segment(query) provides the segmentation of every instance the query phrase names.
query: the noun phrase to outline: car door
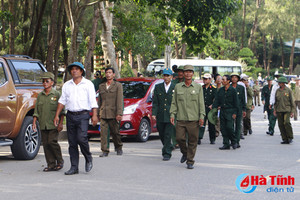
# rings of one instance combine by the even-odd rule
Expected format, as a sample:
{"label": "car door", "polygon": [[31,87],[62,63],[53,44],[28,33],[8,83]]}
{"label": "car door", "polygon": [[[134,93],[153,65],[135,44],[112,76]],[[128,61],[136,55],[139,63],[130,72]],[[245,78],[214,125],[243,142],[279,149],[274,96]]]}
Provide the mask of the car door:
{"label": "car door", "polygon": [[12,78],[9,74],[9,70],[8,70],[7,66],[5,66],[4,62],[0,60],[0,137],[6,137],[11,133],[15,123],[16,115],[16,111],[17,107],[16,100],[17,97],[16,92]]}

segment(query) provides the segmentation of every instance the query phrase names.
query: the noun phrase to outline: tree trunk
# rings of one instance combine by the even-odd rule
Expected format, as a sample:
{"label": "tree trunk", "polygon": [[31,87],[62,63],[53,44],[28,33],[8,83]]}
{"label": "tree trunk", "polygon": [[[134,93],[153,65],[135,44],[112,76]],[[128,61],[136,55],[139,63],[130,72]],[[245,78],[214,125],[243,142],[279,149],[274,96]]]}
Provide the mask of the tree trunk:
{"label": "tree trunk", "polygon": [[[28,0],[25,0],[24,3],[24,8],[23,23],[25,24],[27,24],[27,21],[29,17],[29,4]],[[23,44],[29,43],[28,42],[28,37],[29,27],[26,25],[23,28]]]}
{"label": "tree trunk", "polygon": [[[186,44],[182,39],[182,46],[181,51],[182,59],[186,59]],[[183,34],[185,32],[185,28],[183,26],[182,31]]]}
{"label": "tree trunk", "polygon": [[87,79],[91,79],[91,75],[92,63],[91,63],[94,49],[95,47],[96,34],[98,29],[98,23],[100,16],[99,11],[100,13],[100,6],[99,4],[95,4],[94,7],[94,16],[92,24],[92,28],[89,42],[88,47],[87,53],[86,54],[85,61],[84,65],[86,69],[86,77]]}
{"label": "tree trunk", "polygon": [[[174,46],[175,50],[175,58],[178,59],[179,59],[179,50],[178,39],[176,39],[175,42],[175,48]],[[176,26],[174,26],[174,35],[176,35],[176,30],[177,32]]]}
{"label": "tree trunk", "polygon": [[273,48],[273,44],[274,40],[273,42],[274,37],[272,34],[270,38],[269,49],[268,59],[267,72],[269,76],[270,72],[270,67],[272,60]]}
{"label": "tree trunk", "polygon": [[297,34],[296,30],[297,24],[297,19],[295,15],[295,21],[293,27],[293,40],[292,44],[290,57],[289,70],[289,74],[292,74],[293,70],[294,55],[295,43]]}
{"label": "tree trunk", "polygon": [[57,13],[59,2],[59,0],[53,0],[52,3],[52,9],[50,26],[49,35],[51,36],[50,41],[48,45],[47,56],[46,62],[46,66],[48,71],[53,72],[53,68],[54,64],[53,60],[54,50],[56,45],[57,35]]}
{"label": "tree trunk", "polygon": [[63,54],[65,69],[64,78],[64,82],[66,82],[68,77],[68,73],[67,69],[68,63],[68,57],[69,53],[68,55],[67,39],[65,29],[66,31],[67,18],[66,13],[64,13],[63,18],[61,33],[62,44],[63,50]]}
{"label": "tree trunk", "polygon": [[54,60],[54,66],[55,82],[57,82],[57,78],[59,65],[59,55],[60,51],[59,51],[61,39],[61,31],[63,26],[62,21],[62,17],[63,13],[64,5],[63,1],[60,1],[60,5],[58,14],[57,25],[56,38],[57,38],[55,47]]}
{"label": "tree trunk", "polygon": [[41,28],[43,15],[44,13],[47,1],[48,0],[43,0],[40,10],[40,11],[36,27],[35,28],[34,36],[33,41],[28,52],[29,57],[30,56],[34,55],[34,54],[36,50],[36,45],[38,40],[39,34]]}
{"label": "tree trunk", "polygon": [[266,37],[264,33],[262,37],[263,47],[263,62],[264,70],[267,70],[267,63],[266,50],[267,52],[266,47]]}
{"label": "tree trunk", "polygon": [[142,57],[139,53],[137,56],[138,72],[142,72],[143,66],[142,61]]}
{"label": "tree trunk", "polygon": [[118,78],[120,77],[119,69],[118,69],[116,61],[116,57],[114,45],[112,39],[112,25],[113,15],[110,11],[111,8],[112,10],[114,6],[114,2],[105,1],[101,1],[103,2],[100,2],[100,13],[102,25],[101,43],[103,51],[104,57],[104,62],[106,67],[109,66],[113,67],[115,70],[115,77]]}
{"label": "tree trunk", "polygon": [[280,40],[281,54],[281,65],[284,69],[285,66],[284,61],[284,46],[282,36],[280,36]]}
{"label": "tree trunk", "polygon": [[15,32],[15,8],[14,4],[15,6],[15,1],[13,0],[9,0],[9,11],[11,12],[12,16],[12,18],[9,23],[10,32],[9,33],[9,54],[14,54],[14,48]]}
{"label": "tree trunk", "polygon": [[246,11],[246,0],[243,0],[243,18],[242,27],[242,31],[241,36],[242,34],[241,39],[241,50],[244,46],[242,45],[244,45],[244,41],[245,29],[245,25]]}
{"label": "tree trunk", "polygon": [[[6,29],[4,28],[6,28],[6,24],[4,19],[1,20],[2,26],[2,49],[5,49],[6,45],[6,41],[4,40],[6,40],[5,33]],[[3,13],[5,7],[4,6],[4,0],[1,0],[1,9]]]}
{"label": "tree trunk", "polygon": [[253,51],[254,48],[253,47],[255,38],[255,34],[258,26],[258,11],[260,7],[260,0],[256,0],[256,7],[257,9],[255,15],[255,19],[253,23],[253,25],[251,29],[250,35],[248,43],[248,47]]}

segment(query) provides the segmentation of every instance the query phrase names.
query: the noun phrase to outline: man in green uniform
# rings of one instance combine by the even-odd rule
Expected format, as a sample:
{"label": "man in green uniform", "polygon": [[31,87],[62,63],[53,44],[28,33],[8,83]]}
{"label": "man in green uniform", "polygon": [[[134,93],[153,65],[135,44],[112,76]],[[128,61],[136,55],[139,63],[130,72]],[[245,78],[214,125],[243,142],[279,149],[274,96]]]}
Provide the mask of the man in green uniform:
{"label": "man in green uniform", "polygon": [[224,75],[222,79],[222,83],[224,87],[221,87],[218,91],[214,102],[212,108],[216,108],[220,109],[220,123],[221,131],[223,139],[223,146],[218,149],[223,150],[228,150],[230,149],[230,145],[232,145],[233,149],[237,149],[237,141],[234,132],[234,121],[236,118],[239,107],[238,106],[238,99],[236,90],[232,87],[230,83],[232,78],[228,75]]}
{"label": "man in green uniform", "polygon": [[300,109],[300,78],[295,79],[296,82],[295,87],[293,92],[295,99],[295,104],[294,119],[297,120],[298,118],[298,113],[297,108]]}
{"label": "man in green uniform", "polygon": [[101,75],[101,71],[97,71],[95,74],[94,78],[95,77],[94,81],[93,79],[92,82],[94,85],[95,91],[97,92],[99,88],[99,85],[103,82],[104,82]]}
{"label": "man in green uniform", "polygon": [[273,111],[274,111],[273,107],[270,107],[270,98],[273,85],[272,84],[273,78],[269,76],[268,78],[267,76],[267,82],[268,84],[263,87],[262,90],[261,95],[262,103],[264,106],[264,112],[267,111],[269,124],[268,125],[268,130],[266,133],[269,135],[273,136],[274,134],[274,128],[276,123],[276,119],[278,119],[274,116]]}
{"label": "man in green uniform", "polygon": [[235,121],[235,135],[237,143],[237,148],[240,148],[240,139],[244,137],[241,137],[241,125],[243,117],[247,116],[246,115],[246,107],[245,92],[245,88],[237,83],[240,79],[240,76],[236,73],[232,73],[231,75],[232,87],[236,89],[238,97],[238,107],[239,107]]}
{"label": "man in green uniform", "polygon": [[[205,112],[205,108],[202,87],[198,84],[191,80],[194,74],[194,67],[191,65],[184,65],[184,75],[185,81],[176,85],[171,105],[170,112],[170,122],[174,125],[176,116],[176,139],[179,144],[182,155],[180,162],[183,163],[186,161],[188,169],[193,169],[194,160],[193,160],[196,152],[199,130],[199,125],[203,126],[204,122]],[[186,131],[188,136],[188,141],[186,135]]]}
{"label": "man in green uniform", "polygon": [[258,106],[260,106],[260,87],[258,79],[257,81],[256,79],[255,84],[253,87],[254,93],[254,97],[255,107],[258,103]]}
{"label": "man in green uniform", "polygon": [[58,133],[63,129],[64,109],[60,114],[60,118],[58,126],[56,127],[53,122],[58,104],[58,101],[60,97],[60,92],[52,88],[54,84],[54,74],[50,72],[45,72],[42,77],[44,90],[38,94],[33,117],[33,130],[37,132],[36,122],[39,121],[41,132],[43,145],[47,166],[43,171],[47,172],[50,171],[55,171],[59,170],[63,168],[64,160],[63,160],[60,146],[58,143]]}
{"label": "man in green uniform", "polygon": [[243,77],[242,80],[243,83],[245,84],[247,93],[247,98],[246,111],[246,115],[243,120],[243,132],[245,136],[246,134],[247,136],[248,130],[250,135],[252,134],[251,121],[251,113],[254,107],[253,102],[253,91],[252,87],[249,86],[248,77]]}
{"label": "man in green uniform", "polygon": [[[179,83],[184,82],[183,66],[180,66],[176,69],[177,77],[175,80],[172,80],[172,83],[176,84],[175,85]],[[173,149],[175,149],[179,148],[179,145],[176,140],[176,131],[174,126],[171,137],[172,139]],[[176,122],[176,119],[175,120]]]}
{"label": "man in green uniform", "polygon": [[203,134],[204,136],[206,122],[208,121],[209,135],[210,140],[210,144],[215,144],[216,135],[215,126],[206,119],[208,119],[207,117],[209,112],[212,108],[212,105],[216,95],[217,89],[214,85],[211,84],[211,74],[207,73],[205,73],[203,77],[204,86],[203,84],[202,88],[203,86],[203,91],[205,106],[206,115],[204,120],[204,124],[201,128],[200,126],[199,135],[198,144],[201,144],[201,139],[203,139]]}
{"label": "man in green uniform", "polygon": [[170,121],[170,108],[174,90],[175,86],[175,84],[171,82],[173,73],[171,69],[164,69],[163,72],[163,76],[164,82],[156,85],[154,91],[152,106],[152,117],[157,123],[157,127],[161,141],[163,145],[162,152],[163,160],[166,161],[170,160],[170,159],[172,155],[172,151],[173,147],[171,141],[171,135],[173,134],[174,130],[174,126]]}
{"label": "man in green uniform", "polygon": [[292,143],[293,137],[293,132],[292,127],[289,119],[293,117],[293,113],[295,108],[294,99],[291,89],[287,88],[285,84],[289,83],[285,77],[279,77],[278,81],[280,88],[276,91],[275,95],[274,114],[278,119],[278,124],[281,134],[282,140],[281,144],[288,144]]}

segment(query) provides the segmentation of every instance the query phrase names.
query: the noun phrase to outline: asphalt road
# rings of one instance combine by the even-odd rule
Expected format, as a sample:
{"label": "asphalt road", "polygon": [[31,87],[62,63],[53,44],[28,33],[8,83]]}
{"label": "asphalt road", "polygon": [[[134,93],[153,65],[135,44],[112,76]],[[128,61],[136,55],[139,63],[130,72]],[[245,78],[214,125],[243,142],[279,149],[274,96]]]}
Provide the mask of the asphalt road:
{"label": "asphalt road", "polygon": [[[300,121],[291,120],[294,132],[294,142],[289,145],[282,145],[277,124],[274,137],[266,134],[268,122],[263,116],[261,107],[257,107],[252,113],[253,134],[241,142],[241,148],[236,150],[221,151],[217,148],[222,146],[222,136],[218,137],[215,145],[210,145],[207,131],[201,144],[198,148],[195,158],[196,162],[193,170],[186,169],[186,165],[179,162],[181,155],[180,150],[175,150],[170,161],[162,161],[161,150],[161,143],[155,133],[147,143],[138,143],[130,139],[124,139],[124,156],[117,156],[115,152],[111,152],[107,158],[99,158],[100,150],[100,144],[99,139],[93,139],[90,143],[94,161],[94,167],[90,173],[84,173],[84,157],[80,157],[80,170],[78,175],[67,176],[63,173],[70,168],[68,152],[68,145],[66,141],[60,141],[66,166],[59,172],[43,172],[45,161],[42,147],[36,159],[29,161],[19,161],[12,158],[9,147],[0,148],[0,200],[35,199],[55,200],[66,199],[79,200],[86,199],[91,200],[95,199],[108,200],[112,199],[145,200],[163,200],[172,199],[176,200],[195,199],[227,199],[300,199]],[[276,176],[281,175],[294,177],[296,184],[289,186],[275,184],[271,185],[270,179],[265,185],[258,185],[254,192],[247,194],[238,190],[235,183],[237,178],[244,173],[254,176]],[[288,192],[286,188],[290,188],[294,188],[293,192]],[[276,188],[282,190],[276,193]],[[111,151],[114,146],[111,142]],[[268,188],[272,188],[272,192],[270,192]]]}

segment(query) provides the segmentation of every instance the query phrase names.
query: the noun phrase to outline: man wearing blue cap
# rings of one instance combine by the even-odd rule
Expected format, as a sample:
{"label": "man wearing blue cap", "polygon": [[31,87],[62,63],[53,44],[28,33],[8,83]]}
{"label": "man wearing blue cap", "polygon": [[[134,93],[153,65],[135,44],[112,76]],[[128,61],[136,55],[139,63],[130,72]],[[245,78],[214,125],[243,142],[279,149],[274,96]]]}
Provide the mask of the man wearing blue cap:
{"label": "man wearing blue cap", "polygon": [[96,95],[93,84],[91,81],[84,78],[85,72],[84,66],[79,62],[75,62],[70,64],[67,68],[72,77],[72,79],[68,81],[63,85],[62,90],[62,94],[58,102],[59,103],[57,108],[56,115],[54,121],[55,126],[57,126],[59,121],[59,115],[64,106],[67,111],[68,111],[66,116],[67,124],[67,130],[69,146],[69,151],[71,164],[71,168],[64,175],[69,175],[78,174],[79,158],[78,144],[80,147],[81,151],[85,158],[86,162],[85,171],[88,172],[92,169],[92,156],[89,147],[87,132],[90,118],[89,112],[92,110],[93,114],[91,119],[94,126],[98,123],[97,111],[98,105],[96,99]]}
{"label": "man wearing blue cap", "polygon": [[162,152],[163,160],[166,161],[170,160],[170,159],[172,155],[172,151],[173,147],[172,148],[171,138],[172,134],[174,131],[174,126],[171,124],[170,119],[170,112],[169,112],[172,100],[175,84],[171,82],[172,78],[172,74],[173,74],[171,69],[164,69],[163,72],[163,76],[164,82],[156,85],[154,91],[152,109],[152,118],[157,121],[157,130],[158,128],[160,138],[163,145]]}

